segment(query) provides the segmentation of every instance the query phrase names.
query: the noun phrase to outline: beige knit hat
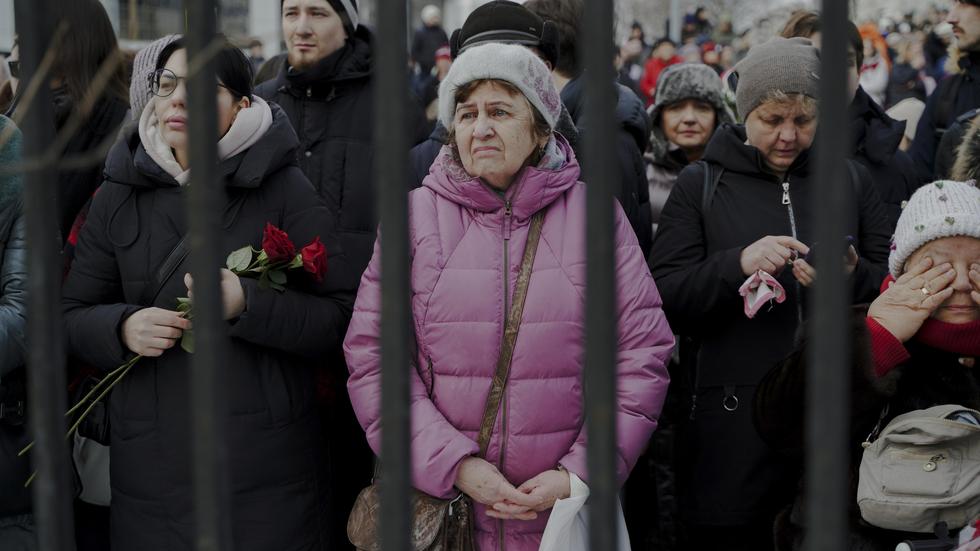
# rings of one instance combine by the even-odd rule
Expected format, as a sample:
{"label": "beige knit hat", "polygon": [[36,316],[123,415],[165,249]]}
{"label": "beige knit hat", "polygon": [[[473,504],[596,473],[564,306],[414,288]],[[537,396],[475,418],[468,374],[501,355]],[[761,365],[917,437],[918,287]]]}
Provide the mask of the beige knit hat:
{"label": "beige knit hat", "polygon": [[922,187],[915,192],[904,208],[898,221],[889,259],[889,268],[892,275],[896,278],[901,275],[905,262],[914,252],[927,243],[944,237],[967,236],[980,239],[980,191],[974,182],[962,182],[943,180]]}
{"label": "beige knit hat", "polygon": [[448,129],[452,128],[455,110],[455,96],[458,88],[472,81],[490,79],[506,81],[519,89],[532,105],[543,117],[552,130],[561,114],[562,105],[558,91],[555,87],[550,72],[545,64],[526,47],[513,44],[493,43],[484,43],[467,48],[453,63],[447,75],[440,85],[438,97],[440,122]]}
{"label": "beige knit hat", "polygon": [[788,39],[776,37],[751,49],[746,57],[733,68],[738,80],[736,91],[736,105],[740,119],[744,121],[754,109],[759,106],[770,92],[778,90],[788,94],[803,94],[812,98],[818,98],[820,65],[818,52],[809,39],[797,37]]}

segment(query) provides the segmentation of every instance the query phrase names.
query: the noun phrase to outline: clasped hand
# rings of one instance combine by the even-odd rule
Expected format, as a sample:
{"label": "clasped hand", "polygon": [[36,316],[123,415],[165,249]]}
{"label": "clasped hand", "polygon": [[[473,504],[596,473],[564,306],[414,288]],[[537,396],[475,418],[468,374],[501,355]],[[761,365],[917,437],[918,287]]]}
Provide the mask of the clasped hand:
{"label": "clasped hand", "polygon": [[531,520],[536,518],[538,513],[552,508],[557,500],[570,497],[570,478],[566,471],[548,470],[530,479],[516,488],[507,481],[494,465],[480,458],[470,457],[463,460],[458,471],[455,485],[466,495],[487,507],[487,515],[493,518],[508,520]]}

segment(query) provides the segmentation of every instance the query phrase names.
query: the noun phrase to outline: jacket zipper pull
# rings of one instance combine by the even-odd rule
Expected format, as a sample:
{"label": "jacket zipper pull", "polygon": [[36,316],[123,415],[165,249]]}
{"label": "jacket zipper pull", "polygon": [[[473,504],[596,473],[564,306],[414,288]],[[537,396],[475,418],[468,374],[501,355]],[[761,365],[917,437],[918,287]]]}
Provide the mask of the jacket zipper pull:
{"label": "jacket zipper pull", "polygon": [[788,181],[782,183],[783,192],[782,197],[782,205],[790,205],[791,203],[789,192],[789,187],[790,185]]}
{"label": "jacket zipper pull", "polygon": [[308,86],[306,92],[307,99],[312,97],[312,87],[310,86]]}
{"label": "jacket zipper pull", "polygon": [[504,239],[509,240],[511,236],[512,214],[512,207],[509,200],[505,202],[504,223]]}

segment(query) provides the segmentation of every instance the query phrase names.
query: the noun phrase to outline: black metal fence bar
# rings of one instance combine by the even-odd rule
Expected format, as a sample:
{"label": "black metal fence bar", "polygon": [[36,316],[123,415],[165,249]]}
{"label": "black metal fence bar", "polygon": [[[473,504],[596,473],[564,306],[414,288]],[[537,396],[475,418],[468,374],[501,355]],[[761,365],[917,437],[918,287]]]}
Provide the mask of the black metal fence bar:
{"label": "black metal fence bar", "polygon": [[212,53],[207,53],[215,34],[215,0],[189,0],[185,3],[188,25],[187,41],[188,61],[187,98],[191,176],[189,191],[189,237],[191,270],[194,280],[194,326],[196,345],[189,371],[189,385],[191,400],[192,470],[196,536],[195,548],[199,551],[231,550],[231,533],[229,513],[230,492],[227,480],[227,453],[223,428],[226,415],[222,385],[227,335],[223,327],[219,272],[223,262],[220,220],[214,213],[223,211],[224,189],[216,169],[217,147],[216,80]]}
{"label": "black metal fence bar", "polygon": [[[57,178],[49,167],[24,174],[24,202],[28,242],[28,331],[29,348],[28,393],[30,429],[35,441],[32,451],[32,464],[37,473],[32,485],[39,548],[48,551],[67,551],[74,548],[74,539],[67,443],[65,439],[66,380],[61,313],[61,276],[56,204]],[[36,75],[52,35],[51,0],[18,0],[15,5],[15,17],[19,35],[22,66],[27,77]],[[24,139],[23,158],[35,159],[44,156],[54,137],[54,120],[50,105],[50,91],[45,80],[37,89],[36,95],[20,107],[28,110],[22,124]],[[20,85],[27,87],[31,78],[25,78]]]}
{"label": "black metal fence bar", "polygon": [[813,292],[815,311],[809,350],[807,382],[807,524],[809,528],[806,546],[809,551],[838,551],[847,548],[847,490],[850,356],[846,319],[849,291],[844,272],[845,213],[849,212],[851,202],[845,162],[849,128],[846,123],[846,108],[849,101],[845,92],[847,57],[846,25],[848,10],[846,0],[824,0],[821,18],[823,35],[820,92],[820,115],[817,143],[817,186],[812,199],[818,214],[813,242],[825,244],[825,251],[840,247],[840,254],[819,255],[816,267],[821,279]]}
{"label": "black metal fence bar", "polygon": [[584,160],[587,195],[587,255],[585,385],[585,405],[588,439],[588,482],[591,492],[589,503],[590,550],[612,551],[617,548],[616,502],[617,498],[615,396],[616,374],[615,368],[617,328],[615,306],[613,228],[613,191],[620,184],[615,149],[614,110],[616,103],[612,65],[613,55],[613,3],[607,0],[587,0],[585,4],[585,25],[580,49],[585,65],[586,112],[590,125],[584,139]]}
{"label": "black metal fence bar", "polygon": [[405,48],[406,38],[407,4],[402,0],[382,0],[378,6],[377,46],[375,66],[373,132],[375,143],[374,187],[378,201],[382,233],[382,311],[381,332],[382,354],[382,433],[381,539],[383,551],[410,551],[410,503],[411,471],[410,454],[409,371],[412,360],[409,352],[411,323],[409,294],[408,223],[405,177],[408,172],[407,106],[406,55]]}

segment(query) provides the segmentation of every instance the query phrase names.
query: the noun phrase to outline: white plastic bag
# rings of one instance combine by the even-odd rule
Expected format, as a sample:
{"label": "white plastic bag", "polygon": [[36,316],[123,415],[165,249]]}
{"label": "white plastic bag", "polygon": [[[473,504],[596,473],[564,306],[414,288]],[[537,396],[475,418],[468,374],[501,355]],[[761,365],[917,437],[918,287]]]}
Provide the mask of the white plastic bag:
{"label": "white plastic bag", "polygon": [[[589,551],[588,532],[588,508],[585,504],[589,496],[589,488],[583,481],[574,474],[569,473],[570,478],[571,494],[569,498],[557,500],[552,510],[543,535],[539,551]],[[617,500],[618,542],[618,551],[631,551],[626,525],[621,506]]]}

